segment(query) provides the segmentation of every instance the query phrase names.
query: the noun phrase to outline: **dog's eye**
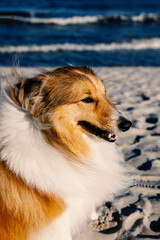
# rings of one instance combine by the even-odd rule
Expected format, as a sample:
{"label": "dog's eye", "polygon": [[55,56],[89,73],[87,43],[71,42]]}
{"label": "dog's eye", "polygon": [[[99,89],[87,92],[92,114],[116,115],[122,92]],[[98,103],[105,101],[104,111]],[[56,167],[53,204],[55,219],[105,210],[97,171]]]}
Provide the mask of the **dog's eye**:
{"label": "dog's eye", "polygon": [[94,100],[90,97],[88,97],[83,99],[80,101],[87,103],[92,103]]}

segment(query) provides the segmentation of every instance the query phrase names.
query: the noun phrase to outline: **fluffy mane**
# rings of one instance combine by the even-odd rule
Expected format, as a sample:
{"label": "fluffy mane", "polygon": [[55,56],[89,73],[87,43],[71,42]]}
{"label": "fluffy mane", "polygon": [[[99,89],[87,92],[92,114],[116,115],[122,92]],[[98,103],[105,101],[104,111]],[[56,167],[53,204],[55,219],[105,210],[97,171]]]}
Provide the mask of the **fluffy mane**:
{"label": "fluffy mane", "polygon": [[[100,203],[107,200],[111,201],[116,193],[124,188],[128,179],[126,175],[126,170],[123,166],[122,161],[115,144],[93,135],[89,133],[78,124],[80,120],[86,118],[86,122],[90,119],[87,112],[92,108],[85,104],[86,98],[92,91],[97,92],[100,86],[102,92],[105,91],[99,80],[93,72],[89,68],[67,67],[68,68],[59,69],[49,73],[45,73],[33,78],[28,79],[22,78],[13,86],[9,86],[6,90],[6,99],[2,99],[0,109],[1,113],[0,118],[0,151],[1,167],[4,173],[0,178],[0,188],[5,184],[6,191],[10,191],[11,186],[7,185],[5,182],[8,178],[14,184],[15,181],[21,182],[21,190],[12,191],[13,198],[21,204],[21,212],[26,203],[24,198],[23,189],[26,188],[31,200],[32,206],[28,206],[26,212],[34,210],[33,198],[38,199],[39,204],[45,205],[46,217],[46,226],[52,225],[52,221],[48,216],[47,206],[53,218],[63,212],[62,217],[62,221],[68,228],[71,235],[76,227],[85,222],[93,209]],[[107,122],[98,123],[99,118],[93,119],[98,126],[106,125],[109,130],[112,127],[110,118],[103,111],[103,104],[97,111],[97,105],[93,108],[94,112],[98,111],[98,117],[101,113],[104,118],[109,118]],[[36,233],[41,226],[39,224],[39,228],[34,226],[32,230],[35,239],[42,239],[46,240],[50,239],[49,232],[42,229],[42,233]],[[107,104],[108,114],[117,110],[107,99],[103,103]],[[79,113],[76,109],[86,109]],[[0,193],[0,201],[5,198]],[[113,118],[113,125],[117,121]],[[59,236],[52,239],[59,240]],[[37,193],[34,196],[30,192]],[[11,212],[16,211],[12,207]],[[18,237],[12,239],[19,240]],[[71,224],[74,220],[75,225]],[[85,94],[81,94],[84,90]],[[15,186],[19,186],[17,182]],[[92,90],[85,90],[87,88]]]}

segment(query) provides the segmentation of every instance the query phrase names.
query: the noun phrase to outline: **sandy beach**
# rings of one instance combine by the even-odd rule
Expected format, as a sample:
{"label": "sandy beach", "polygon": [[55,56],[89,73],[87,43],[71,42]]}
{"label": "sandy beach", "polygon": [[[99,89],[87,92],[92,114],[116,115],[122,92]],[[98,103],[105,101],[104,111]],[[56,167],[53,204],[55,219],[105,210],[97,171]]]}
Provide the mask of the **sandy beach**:
{"label": "sandy beach", "polygon": [[[88,229],[77,239],[82,240],[122,240],[126,239],[130,240],[134,239],[138,240],[145,239],[160,239],[160,123],[160,68],[142,67],[100,67],[94,69],[98,76],[103,80],[106,87],[108,96],[110,96],[111,101],[119,107],[133,123],[132,129],[126,133],[121,133],[117,140],[117,144],[120,151],[123,155],[124,159],[129,166],[134,169],[136,175],[134,185],[119,196],[115,196],[115,201],[111,203],[105,203],[97,209],[99,217],[93,220],[88,223]],[[1,84],[5,84],[5,75],[8,79],[12,78],[11,73],[11,69],[6,67],[0,67]],[[40,69],[30,68],[22,68],[21,71],[25,76],[31,76],[40,72]],[[106,184],[109,184],[104,182],[104,189]]]}

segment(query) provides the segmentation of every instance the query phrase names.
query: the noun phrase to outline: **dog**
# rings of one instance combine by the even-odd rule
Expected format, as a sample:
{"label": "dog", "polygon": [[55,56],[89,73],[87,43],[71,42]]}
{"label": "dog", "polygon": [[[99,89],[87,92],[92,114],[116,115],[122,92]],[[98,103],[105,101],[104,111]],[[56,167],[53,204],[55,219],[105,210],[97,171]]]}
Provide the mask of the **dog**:
{"label": "dog", "polygon": [[102,82],[90,68],[86,67],[67,66],[59,68],[50,72],[44,72],[37,76],[30,78],[18,77],[17,82],[13,85],[8,85],[5,90],[5,94],[1,99],[0,133],[0,240],[71,240],[76,238],[78,231],[87,221],[92,211],[96,206],[104,201],[112,201],[115,194],[125,187],[127,181],[126,171],[117,152],[117,148],[115,144],[116,138],[118,131],[127,131],[131,127],[131,123],[109,100],[106,95],[105,88]]}

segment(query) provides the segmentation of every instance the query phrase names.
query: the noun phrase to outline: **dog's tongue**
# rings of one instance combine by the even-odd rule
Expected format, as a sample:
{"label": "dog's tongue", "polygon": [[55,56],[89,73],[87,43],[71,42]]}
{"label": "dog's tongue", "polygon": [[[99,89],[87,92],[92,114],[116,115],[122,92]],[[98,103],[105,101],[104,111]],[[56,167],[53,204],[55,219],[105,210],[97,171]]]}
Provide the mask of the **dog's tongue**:
{"label": "dog's tongue", "polygon": [[102,133],[100,136],[106,140],[110,141],[111,142],[112,142],[116,141],[116,134],[114,133]]}
{"label": "dog's tongue", "polygon": [[116,139],[116,134],[114,133],[108,133],[107,136],[110,141],[115,141]]}

